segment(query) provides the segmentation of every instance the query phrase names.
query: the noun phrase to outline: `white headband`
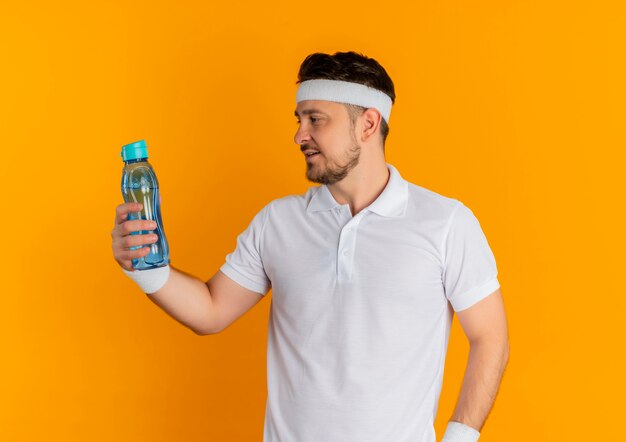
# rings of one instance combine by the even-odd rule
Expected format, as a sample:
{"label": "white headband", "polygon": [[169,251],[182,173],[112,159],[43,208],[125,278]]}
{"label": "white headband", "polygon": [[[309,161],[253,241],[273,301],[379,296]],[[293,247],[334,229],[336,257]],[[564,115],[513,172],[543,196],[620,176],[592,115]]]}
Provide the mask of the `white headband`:
{"label": "white headband", "polygon": [[392,105],[392,100],[387,94],[377,89],[358,83],[337,80],[319,79],[313,79],[300,83],[296,95],[296,103],[305,100],[323,100],[350,104],[362,106],[368,108],[374,108],[379,111],[382,117],[388,124]]}

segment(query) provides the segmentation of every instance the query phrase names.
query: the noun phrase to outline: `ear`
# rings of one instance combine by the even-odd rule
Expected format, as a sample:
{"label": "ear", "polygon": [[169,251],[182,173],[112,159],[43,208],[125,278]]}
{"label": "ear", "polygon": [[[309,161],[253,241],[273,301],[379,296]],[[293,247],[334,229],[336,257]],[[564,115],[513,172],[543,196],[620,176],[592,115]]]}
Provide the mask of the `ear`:
{"label": "ear", "polygon": [[361,126],[360,133],[361,141],[367,141],[371,139],[378,131],[382,117],[377,110],[372,108],[367,108],[359,117],[359,121],[361,122]]}

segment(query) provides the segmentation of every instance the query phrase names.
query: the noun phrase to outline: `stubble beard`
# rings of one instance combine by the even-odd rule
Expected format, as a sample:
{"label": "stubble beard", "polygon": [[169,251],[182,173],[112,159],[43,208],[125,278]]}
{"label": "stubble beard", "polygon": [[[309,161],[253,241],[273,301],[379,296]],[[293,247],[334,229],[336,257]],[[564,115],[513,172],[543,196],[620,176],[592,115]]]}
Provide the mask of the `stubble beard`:
{"label": "stubble beard", "polygon": [[344,166],[340,165],[330,159],[327,166],[323,167],[321,159],[318,159],[317,164],[311,162],[307,162],[306,178],[312,182],[327,185],[331,185],[344,179],[352,169],[358,165],[360,156],[361,148],[356,141],[354,135],[352,135],[352,145],[346,152],[346,160]]}

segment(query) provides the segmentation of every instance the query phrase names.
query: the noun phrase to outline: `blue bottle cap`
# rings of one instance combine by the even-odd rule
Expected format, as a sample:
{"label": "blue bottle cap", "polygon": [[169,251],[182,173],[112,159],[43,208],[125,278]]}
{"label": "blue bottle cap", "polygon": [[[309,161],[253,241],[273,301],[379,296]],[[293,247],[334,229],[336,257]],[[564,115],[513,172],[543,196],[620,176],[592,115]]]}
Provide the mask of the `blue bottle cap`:
{"label": "blue bottle cap", "polygon": [[135,142],[122,146],[122,150],[120,154],[124,161],[134,160],[135,159],[148,158],[147,146],[145,140],[141,140],[136,142]]}

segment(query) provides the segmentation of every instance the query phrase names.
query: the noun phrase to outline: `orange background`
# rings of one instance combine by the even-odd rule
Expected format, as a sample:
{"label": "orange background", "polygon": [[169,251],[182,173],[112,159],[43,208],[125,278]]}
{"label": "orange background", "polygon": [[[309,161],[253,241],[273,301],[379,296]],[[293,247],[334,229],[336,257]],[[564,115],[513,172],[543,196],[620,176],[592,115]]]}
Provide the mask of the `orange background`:
{"label": "orange background", "polygon": [[[625,166],[624,103],[626,4],[622,1],[496,1],[342,2],[321,0],[314,2],[31,2],[3,1],[0,16],[0,125],[3,251],[0,256],[3,286],[0,313],[0,441],[261,441],[266,393],[265,348],[271,295],[221,334],[199,337],[164,313],[123,274],[112,256],[110,235],[116,206],[121,203],[121,145],[145,138],[161,185],[163,218],[173,264],[205,281],[213,275],[255,213],[273,198],[306,191],[305,163],[294,140],[296,75],[301,62],[308,53],[356,50],[380,61],[394,81],[397,93],[386,150],[388,159],[409,181],[463,201],[478,217],[496,257],[510,325],[511,357],[494,407],[483,430],[480,441],[600,441],[622,433],[624,382],[624,286]],[[439,441],[452,413],[461,384],[469,346],[455,317],[436,426]]]}

